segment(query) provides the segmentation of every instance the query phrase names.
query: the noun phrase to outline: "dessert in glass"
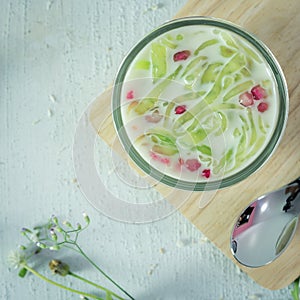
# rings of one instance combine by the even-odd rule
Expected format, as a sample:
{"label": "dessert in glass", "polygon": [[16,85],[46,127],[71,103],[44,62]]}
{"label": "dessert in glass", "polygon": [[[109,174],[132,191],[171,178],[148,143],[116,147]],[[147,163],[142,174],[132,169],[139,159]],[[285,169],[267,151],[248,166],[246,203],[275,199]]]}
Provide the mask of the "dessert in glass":
{"label": "dessert in glass", "polygon": [[254,36],[243,29],[229,22],[213,18],[197,17],[190,17],[167,22],[152,32],[143,39],[132,49],[124,60],[117,74],[113,94],[113,115],[115,126],[124,147],[134,162],[144,171],[165,184],[186,190],[207,190],[229,186],[243,180],[256,171],[268,160],[278,144],[285,128],[288,110],[288,96],[286,84],[281,68],[268,48]]}

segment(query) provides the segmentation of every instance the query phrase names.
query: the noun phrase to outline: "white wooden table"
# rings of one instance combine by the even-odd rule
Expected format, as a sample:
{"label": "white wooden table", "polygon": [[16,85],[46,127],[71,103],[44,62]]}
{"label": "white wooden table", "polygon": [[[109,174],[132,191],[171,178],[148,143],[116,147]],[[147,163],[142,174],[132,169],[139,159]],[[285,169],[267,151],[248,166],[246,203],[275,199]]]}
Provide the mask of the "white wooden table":
{"label": "white wooden table", "polygon": [[[31,227],[54,214],[74,222],[81,221],[83,211],[87,212],[92,221],[89,231],[80,241],[83,248],[118,282],[138,299],[185,300],[254,299],[283,300],[290,299],[290,287],[277,291],[268,291],[259,286],[238,270],[232,262],[224,256],[178,213],[157,222],[141,225],[127,224],[107,218],[92,207],[82,194],[77,185],[72,158],[73,137],[78,120],[86,107],[113,79],[119,65],[127,50],[145,34],[175,14],[185,2],[179,0],[147,1],[130,0],[126,1],[32,0],[0,0],[0,197],[1,204],[0,233],[1,270],[0,275],[0,300],[58,299],[78,299],[78,297],[50,286],[31,276],[21,279],[6,263],[7,254],[24,240],[19,233],[23,226]],[[110,151],[103,145],[99,161],[100,171],[107,175],[111,170]],[[70,255],[69,260],[78,268],[78,272],[94,280],[98,279],[92,269]],[[113,190],[119,183],[112,177],[109,184]]]}

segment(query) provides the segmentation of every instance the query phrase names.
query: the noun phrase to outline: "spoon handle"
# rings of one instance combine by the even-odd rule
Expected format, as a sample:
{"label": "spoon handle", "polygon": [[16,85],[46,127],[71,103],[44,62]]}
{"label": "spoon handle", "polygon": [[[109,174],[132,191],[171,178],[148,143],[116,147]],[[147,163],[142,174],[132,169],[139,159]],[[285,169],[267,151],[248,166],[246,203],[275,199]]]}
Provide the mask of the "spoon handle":
{"label": "spoon handle", "polygon": [[287,194],[290,193],[290,194],[286,200],[286,203],[282,209],[283,211],[287,212],[291,209],[293,205],[292,206],[292,201],[294,201],[300,192],[300,177],[288,184],[285,190],[286,195]]}
{"label": "spoon handle", "polygon": [[297,183],[299,187],[300,185],[300,177],[297,178],[297,179],[288,184],[288,186],[293,184],[296,183]]}

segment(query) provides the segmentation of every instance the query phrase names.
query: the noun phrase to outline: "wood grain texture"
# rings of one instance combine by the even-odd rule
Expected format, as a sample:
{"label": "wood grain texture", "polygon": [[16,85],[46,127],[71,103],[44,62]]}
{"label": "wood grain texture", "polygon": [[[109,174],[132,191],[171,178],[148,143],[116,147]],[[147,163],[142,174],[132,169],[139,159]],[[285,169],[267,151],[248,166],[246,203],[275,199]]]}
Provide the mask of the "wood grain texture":
{"label": "wood grain texture", "polygon": [[[257,172],[242,182],[231,187],[220,190],[210,197],[214,197],[205,208],[199,208],[199,199],[203,199],[206,193],[196,192],[179,208],[183,215],[189,220],[219,248],[225,254],[232,259],[229,245],[231,230],[237,217],[245,206],[252,200],[260,195],[277,188],[299,176],[300,166],[300,102],[299,72],[300,36],[297,31],[300,26],[300,0],[283,1],[279,0],[251,1],[227,0],[222,1],[212,0],[191,0],[176,14],[175,18],[195,15],[219,17],[233,22],[253,33],[269,47],[279,61],[286,76],[289,90],[290,100],[289,118],[284,136],[279,146],[270,160]],[[258,284],[270,289],[280,289],[289,284],[300,275],[300,231],[298,227],[296,235],[291,244],[284,254],[274,262],[264,267],[252,269],[240,266],[242,270],[249,274]],[[91,112],[90,119],[93,125],[97,129],[100,136],[111,146],[118,148],[118,152],[123,150],[118,143],[111,144],[115,139],[116,135],[111,116],[103,116],[101,107],[110,105],[111,90],[107,90],[107,92],[98,97]],[[157,189],[164,195],[168,195],[171,189],[164,185],[158,185]],[[177,205],[178,199],[173,199]]]}

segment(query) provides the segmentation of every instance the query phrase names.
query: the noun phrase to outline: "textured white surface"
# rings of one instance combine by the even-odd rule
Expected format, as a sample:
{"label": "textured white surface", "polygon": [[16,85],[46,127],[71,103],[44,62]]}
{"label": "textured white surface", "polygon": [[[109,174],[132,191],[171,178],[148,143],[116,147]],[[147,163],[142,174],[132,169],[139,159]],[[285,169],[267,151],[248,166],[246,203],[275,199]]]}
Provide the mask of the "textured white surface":
{"label": "textured white surface", "polygon": [[[279,291],[268,291],[259,286],[237,269],[235,265],[210,243],[188,222],[178,212],[156,223],[140,225],[126,224],[109,219],[93,209],[77,187],[72,160],[72,141],[77,122],[85,108],[111,82],[124,55],[142,36],[175,14],[185,2],[178,0],[146,1],[130,0],[126,1],[34,0],[0,0],[0,129],[0,195],[1,203],[0,236],[1,249],[0,300],[59,299],[79,299],[79,297],[49,286],[32,276],[21,279],[6,263],[7,254],[24,240],[19,233],[21,227],[26,226],[30,227],[48,218],[53,213],[75,222],[80,221],[83,210],[89,214],[92,221],[88,234],[81,238],[82,246],[111,276],[138,299],[185,300],[254,299],[283,300],[290,299],[289,287]],[[64,258],[78,268],[78,272],[96,280],[95,272],[68,253]],[[109,171],[104,152],[103,160],[99,162],[103,172]],[[73,288],[81,285],[74,283]]]}

